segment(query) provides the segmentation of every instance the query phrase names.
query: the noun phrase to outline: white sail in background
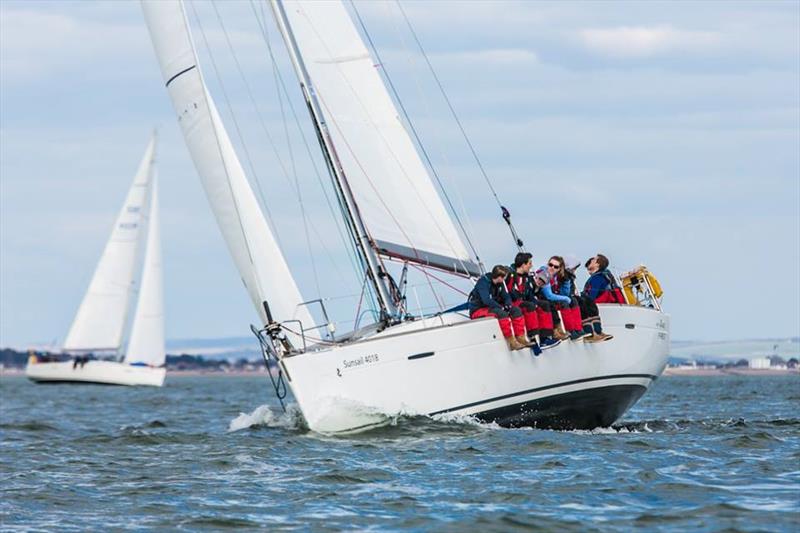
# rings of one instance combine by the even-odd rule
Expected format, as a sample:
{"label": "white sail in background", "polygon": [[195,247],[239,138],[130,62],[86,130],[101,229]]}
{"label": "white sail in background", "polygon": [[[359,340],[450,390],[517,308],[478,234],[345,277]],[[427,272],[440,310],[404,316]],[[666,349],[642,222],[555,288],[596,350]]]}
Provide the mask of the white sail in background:
{"label": "white sail in background", "polygon": [[374,61],[341,1],[294,0],[290,2],[281,2],[294,38],[320,103],[339,159],[343,167],[363,220],[378,248],[384,254],[451,269],[479,273],[440,198],[421,159],[415,148],[381,79]]}
{"label": "white sail in background", "polygon": [[298,305],[303,301],[285,260],[259,206],[202,77],[182,3],[178,0],[142,0],[142,7],[162,72],[189,150],[222,233],[247,290],[263,322],[267,322],[262,302],[268,301],[275,320],[281,322],[294,319],[300,320],[305,328],[311,328],[314,323],[306,307]]}
{"label": "white sail in background", "polygon": [[139,249],[141,224],[153,168],[154,139],[148,145],[124,204],[117,218],[111,235],[106,245],[89,286],[68,333],[63,346],[64,351],[95,351],[118,350],[122,342],[135,276],[135,270]]}
{"label": "white sail in background", "polygon": [[155,174],[151,186],[150,204],[147,213],[147,236],[139,294],[124,362],[131,364],[141,363],[157,367],[165,364],[165,345],[162,272],[158,192]]}

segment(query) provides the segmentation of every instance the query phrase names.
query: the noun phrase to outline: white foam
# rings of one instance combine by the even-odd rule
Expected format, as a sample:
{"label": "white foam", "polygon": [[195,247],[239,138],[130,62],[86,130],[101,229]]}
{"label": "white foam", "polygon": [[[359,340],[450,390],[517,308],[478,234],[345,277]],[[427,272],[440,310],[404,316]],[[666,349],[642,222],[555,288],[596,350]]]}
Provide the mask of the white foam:
{"label": "white foam", "polygon": [[277,427],[289,429],[299,429],[303,427],[303,420],[300,412],[296,405],[288,405],[286,412],[276,410],[271,406],[265,404],[258,407],[250,413],[240,413],[237,417],[230,421],[228,431],[233,432],[252,427],[257,426]]}

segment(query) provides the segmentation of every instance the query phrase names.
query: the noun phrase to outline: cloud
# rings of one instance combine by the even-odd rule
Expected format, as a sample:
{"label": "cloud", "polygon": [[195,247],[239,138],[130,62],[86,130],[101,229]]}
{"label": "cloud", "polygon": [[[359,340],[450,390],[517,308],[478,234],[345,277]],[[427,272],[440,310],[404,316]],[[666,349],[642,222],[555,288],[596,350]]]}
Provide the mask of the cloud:
{"label": "cloud", "polygon": [[105,69],[115,69],[123,72],[127,69],[119,68],[132,57],[146,53],[148,44],[141,24],[123,24],[111,21],[83,20],[65,14],[21,9],[5,9],[0,20],[0,33],[2,37],[2,53],[0,57],[0,67],[5,83],[35,82],[45,79],[52,79],[55,75],[72,72],[82,66],[103,64]]}
{"label": "cloud", "polygon": [[586,29],[579,31],[579,36],[584,46],[592,52],[605,56],[620,58],[639,58],[656,56],[678,51],[693,51],[715,49],[721,45],[722,35],[716,32],[685,30],[677,29],[671,26],[664,25],[648,27],[625,26],[612,28],[602,28]]}

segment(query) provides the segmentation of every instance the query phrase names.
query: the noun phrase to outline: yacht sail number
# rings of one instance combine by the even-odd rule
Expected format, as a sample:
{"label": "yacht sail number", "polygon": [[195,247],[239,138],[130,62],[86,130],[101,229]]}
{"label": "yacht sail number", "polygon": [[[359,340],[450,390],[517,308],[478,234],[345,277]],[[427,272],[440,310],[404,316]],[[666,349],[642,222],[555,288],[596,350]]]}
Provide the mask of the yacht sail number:
{"label": "yacht sail number", "polygon": [[[342,365],[345,370],[356,368],[367,364],[371,364],[379,362],[379,358],[378,354],[369,354],[353,359],[346,359],[342,361]],[[342,373],[340,368],[337,368],[337,375],[341,377]]]}

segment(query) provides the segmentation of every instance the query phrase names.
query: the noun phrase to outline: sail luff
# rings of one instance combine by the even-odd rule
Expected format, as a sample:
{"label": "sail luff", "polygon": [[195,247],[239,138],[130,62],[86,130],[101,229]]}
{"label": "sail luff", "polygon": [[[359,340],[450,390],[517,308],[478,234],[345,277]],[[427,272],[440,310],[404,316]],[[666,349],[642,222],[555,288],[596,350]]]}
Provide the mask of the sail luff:
{"label": "sail luff", "polygon": [[312,93],[318,99],[334,145],[359,211],[371,238],[390,245],[376,247],[380,253],[394,257],[400,257],[383,251],[395,248],[412,251],[406,258],[421,265],[432,264],[431,258],[445,258],[436,261],[439,266],[457,273],[480,274],[480,268],[473,260],[446,209],[403,123],[378,71],[382,66],[375,63],[342,2],[337,0],[321,2],[295,0],[290,2],[272,1],[282,7],[286,25],[290,27],[298,55],[303,59]]}
{"label": "sail luff", "polygon": [[352,227],[352,235],[355,241],[356,249],[361,256],[369,278],[374,288],[379,306],[385,319],[396,314],[396,307],[385,281],[385,276],[381,276],[381,268],[374,244],[369,237],[365,224],[356,204],[331,138],[306,68],[287,18],[282,0],[272,0],[271,4],[273,15],[288,51],[313,123],[317,132],[318,139],[336,190],[346,209],[346,223]]}
{"label": "sail luff", "polygon": [[151,366],[159,367],[165,364],[164,306],[163,308],[163,284],[160,231],[160,221],[157,179],[154,171],[151,187],[150,203],[147,213],[147,235],[139,294],[124,361],[130,364],[141,363]]}
{"label": "sail luff", "polygon": [[118,351],[122,343],[132,293],[135,282],[135,272],[141,241],[140,230],[152,172],[154,148],[154,139],[150,140],[122,207],[116,219],[114,227],[96,268],[86,293],[80,305],[63,344],[63,350],[75,352],[102,351]]}
{"label": "sail luff", "polygon": [[[186,142],[227,246],[262,323],[266,323],[267,319],[263,304],[268,301],[274,318],[279,322],[299,320],[305,329],[313,327],[314,323],[306,307],[301,306],[303,299],[276,240],[265,219],[202,76],[183,4],[178,0],[142,0],[141,4],[167,89],[174,107]],[[296,346],[300,339],[293,338]]]}

